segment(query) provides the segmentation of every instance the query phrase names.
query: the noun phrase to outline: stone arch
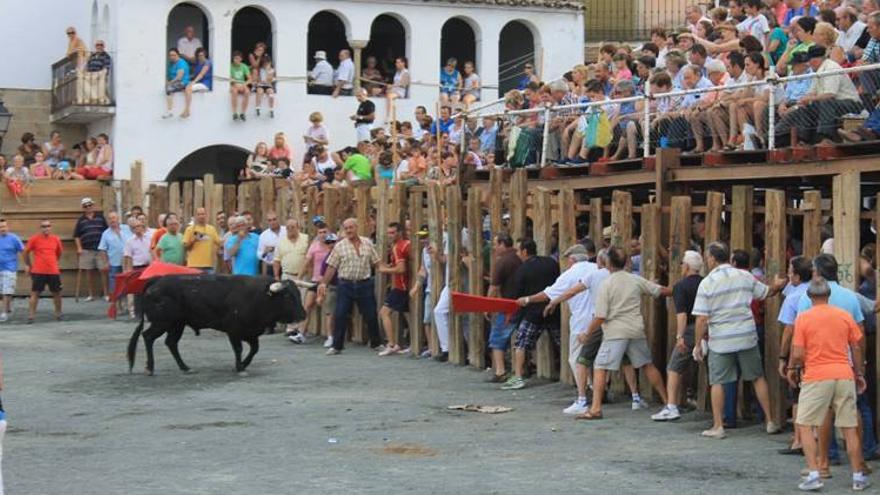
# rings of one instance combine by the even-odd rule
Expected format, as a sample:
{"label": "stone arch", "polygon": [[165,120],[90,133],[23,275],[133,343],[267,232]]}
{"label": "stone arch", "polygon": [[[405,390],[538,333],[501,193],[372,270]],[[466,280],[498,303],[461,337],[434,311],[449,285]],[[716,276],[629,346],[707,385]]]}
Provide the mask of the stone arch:
{"label": "stone arch", "polygon": [[250,151],[237,145],[223,144],[216,144],[202,147],[187,154],[170,170],[166,178],[166,182],[197,179],[202,179],[206,173],[213,173],[216,183],[229,184],[236,184],[239,171],[244,167]]}
{"label": "stone arch", "polygon": [[248,5],[237,10],[232,20],[231,29],[231,52],[240,51],[247,57],[248,53],[252,52],[257,43],[261,42],[267,44],[267,52],[277,70],[278,58],[274,50],[275,27],[276,23],[270,12],[260,6]]}
{"label": "stone arch", "polygon": [[456,16],[447,20],[443,25],[441,31],[441,54],[440,67],[444,65],[447,59],[451,57],[458,59],[458,70],[460,71],[465,61],[469,60],[475,62],[476,72],[480,72],[481,64],[480,55],[481,33],[477,22],[469,18],[461,16]]}
{"label": "stone arch", "polygon": [[167,17],[166,32],[166,50],[177,46],[177,41],[183,34],[184,28],[190,25],[194,27],[196,37],[200,39],[203,47],[211,54],[212,22],[208,9],[199,3],[191,1],[186,1],[177,3],[170,9]]}
{"label": "stone arch", "polygon": [[[512,20],[503,27],[499,34],[499,58],[498,62],[499,94],[503,94],[512,89],[517,88],[522,77],[525,65],[532,63],[536,71],[540,70],[537,37],[538,32],[531,24],[523,20]],[[543,77],[543,73],[538,76]]]}

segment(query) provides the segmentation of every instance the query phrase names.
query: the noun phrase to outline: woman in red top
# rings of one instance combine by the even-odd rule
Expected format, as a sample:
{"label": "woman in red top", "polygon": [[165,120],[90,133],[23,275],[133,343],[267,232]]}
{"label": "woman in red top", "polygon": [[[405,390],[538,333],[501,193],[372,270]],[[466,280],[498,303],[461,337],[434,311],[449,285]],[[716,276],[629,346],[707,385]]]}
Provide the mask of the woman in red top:
{"label": "woman in red top", "polygon": [[277,160],[280,158],[287,158],[290,163],[292,163],[292,150],[287,141],[286,135],[282,132],[277,132],[274,137],[274,144],[269,153],[270,160]]}

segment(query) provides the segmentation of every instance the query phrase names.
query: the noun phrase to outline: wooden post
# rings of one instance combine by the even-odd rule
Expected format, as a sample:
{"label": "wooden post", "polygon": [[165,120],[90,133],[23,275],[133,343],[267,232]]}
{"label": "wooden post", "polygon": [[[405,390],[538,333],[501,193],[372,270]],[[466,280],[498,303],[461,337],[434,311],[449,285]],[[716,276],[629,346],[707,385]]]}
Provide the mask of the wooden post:
{"label": "wooden post", "polygon": [[150,199],[151,207],[150,205],[151,217],[154,211],[157,218],[160,213],[166,213],[169,211],[168,198],[168,191],[166,186],[162,185],[151,184],[149,187],[150,193]]}
{"label": "wooden post", "polygon": [[[641,223],[641,275],[648,280],[659,280],[661,272],[658,246],[660,242],[660,206],[656,203],[642,204],[640,219]],[[659,369],[665,369],[666,357],[666,337],[662,330],[660,319],[660,301],[650,296],[644,296],[642,305],[645,324],[645,332],[654,363]],[[647,398],[651,397],[654,393],[647,377],[643,373],[640,382],[640,393]]]}
{"label": "wooden post", "polygon": [[[443,214],[442,200],[444,192],[442,186],[436,183],[429,183],[428,188],[428,220],[430,243],[436,253],[442,254],[444,249],[442,224]],[[431,271],[432,284],[431,291],[431,304],[432,310],[436,307],[442,290],[444,286],[444,265],[435,257],[432,262]],[[436,325],[434,325],[429,344],[432,356],[437,356],[440,352],[439,341],[437,336]]]}
{"label": "wooden post", "polygon": [[492,227],[492,234],[493,236],[501,230],[503,222],[503,174],[501,170],[493,167],[490,172],[489,194],[488,198],[490,214],[490,223]]}
{"label": "wooden post", "polygon": [[[303,203],[302,190],[299,182],[295,181],[292,184],[289,192],[290,196],[290,209],[288,215],[291,218],[298,220],[302,230],[305,225],[305,217],[303,213]],[[336,224],[328,224],[330,232],[337,232],[340,226]]]}
{"label": "wooden post", "polygon": [[[764,326],[765,336],[764,348],[765,376],[768,382],[771,410],[777,421],[785,417],[786,407],[784,384],[777,370],[781,339],[783,327],[778,321],[778,316],[782,303],[782,295],[776,295],[765,300],[765,311]],[[784,191],[770,189],[765,192],[765,249],[766,253],[765,272],[766,280],[771,281],[778,275],[784,276],[787,270],[786,251],[786,204]],[[856,211],[856,225],[858,223]]]}
{"label": "wooden post", "polygon": [[[259,184],[259,195],[260,225],[262,225],[264,219],[268,213],[273,211],[275,207],[275,179],[271,177],[261,177]],[[278,212],[274,212],[277,216]]]}
{"label": "wooden post", "polygon": [[[377,201],[375,205],[376,223],[376,251],[379,253],[380,263],[384,264],[388,263],[389,257],[389,249],[387,237],[387,228],[389,221],[389,186],[387,181],[381,180],[376,184],[377,196]],[[375,287],[376,299],[379,304],[383,301],[389,285],[389,277],[384,274],[378,274],[375,278]],[[389,332],[394,329],[383,329],[384,332]],[[384,325],[380,320],[380,326]]]}
{"label": "wooden post", "polygon": [[612,192],[611,228],[612,226],[611,245],[622,248],[627,255],[629,255],[630,249],[630,241],[632,237],[632,221],[633,217],[631,193],[624,191],[616,190]]}
{"label": "wooden post", "polygon": [[[550,256],[552,247],[552,235],[553,217],[552,204],[553,198],[552,193],[548,188],[540,187],[535,190],[533,216],[534,220],[533,229],[533,235],[535,239],[539,256]],[[539,338],[536,347],[535,355],[537,367],[536,373],[539,378],[557,379],[560,368],[555,364],[553,338],[545,331]]]}
{"label": "wooden post", "polygon": [[[119,213],[118,208],[116,194],[116,189],[111,185],[105,185],[101,187],[102,193],[102,211],[105,217],[111,212]],[[123,223],[126,219],[120,219]]]}
{"label": "wooden post", "polygon": [[801,209],[803,212],[803,256],[810,258],[820,254],[821,242],[822,214],[822,200],[821,191],[817,190],[804,191]]}
{"label": "wooden post", "polygon": [[188,180],[183,183],[183,213],[184,223],[187,223],[193,216],[194,211],[193,206],[194,185],[192,180]]}
{"label": "wooden post", "polygon": [[732,187],[731,241],[730,250],[731,252],[736,249],[743,249],[750,253],[752,249],[754,193],[754,186],[745,186],[739,185]]}
{"label": "wooden post", "polygon": [[834,255],[838,263],[838,275],[840,285],[855,291],[859,284],[860,267],[859,262],[860,237],[859,222],[861,197],[860,190],[860,173],[856,171],[848,171],[834,177],[832,184],[833,223],[834,233]]}
{"label": "wooden post", "polygon": [[594,198],[590,198],[590,206],[589,229],[591,240],[593,240],[597,247],[597,249],[602,247],[603,241],[603,204],[601,197],[596,197]]}
{"label": "wooden post", "polygon": [[[468,194],[467,205],[467,226],[469,234],[468,239],[469,243],[468,248],[472,261],[469,271],[469,293],[477,295],[484,295],[483,268],[482,256],[483,248],[483,211],[481,202],[480,189],[475,186],[471,186]],[[471,314],[469,318],[468,349],[468,360],[471,366],[482,371],[486,367],[485,356],[486,345],[484,329],[484,320],[481,314]]]}
{"label": "wooden post", "polygon": [[721,240],[722,215],[724,210],[724,194],[720,192],[711,191],[707,193],[707,212],[705,218],[705,244],[707,245],[712,242],[716,242]]}
{"label": "wooden post", "polygon": [[148,202],[149,206],[146,208],[147,222],[148,226],[154,226],[161,227],[158,223],[158,215],[162,212],[156,204],[156,196],[157,184],[150,184],[147,189],[146,196],[149,200]]}
{"label": "wooden post", "polygon": [[338,217],[338,209],[339,188],[333,187],[325,187],[323,190],[323,215],[328,225],[333,229],[333,226],[339,224],[343,220]]}
{"label": "wooden post", "polygon": [[204,190],[204,196],[203,205],[206,210],[208,217],[208,223],[215,226],[216,220],[216,214],[219,209],[218,205],[216,205],[215,188],[214,178],[213,174],[205,174],[202,181]]}
{"label": "wooden post", "polygon": [[125,212],[130,211],[133,205],[131,192],[130,181],[126,180],[120,180],[119,183],[120,193],[122,204],[122,208]]}
{"label": "wooden post", "polygon": [[[574,190],[569,187],[565,187],[559,192],[558,226],[558,246],[560,271],[567,269],[567,262],[562,255],[566,250],[577,242],[576,221],[577,216]],[[568,304],[561,304],[560,352],[559,363],[559,380],[567,384],[575,384],[574,375],[568,361],[570,350],[570,337],[572,331],[582,331],[586,329],[574,329],[570,327],[571,312]]]}
{"label": "wooden post", "polygon": [[223,198],[222,203],[224,212],[228,215],[232,215],[232,213],[237,211],[237,190],[235,185],[231,184],[223,184]]}
{"label": "wooden post", "polygon": [[[359,185],[355,192],[357,200],[356,218],[358,225],[358,234],[365,237],[369,236],[369,214],[371,203],[370,187],[367,185]],[[361,316],[358,311],[355,311],[352,318],[352,327],[351,338],[353,342],[364,344],[368,341],[365,332],[365,327]],[[313,211],[313,203],[309,202],[310,215]]]}
{"label": "wooden post", "polygon": [[[204,207],[205,197],[204,185],[202,180],[198,179],[193,181],[193,214],[197,208]],[[208,219],[208,223],[213,223],[213,219],[209,217]]]}
{"label": "wooden post", "polygon": [[144,199],[143,176],[143,163],[139,160],[135,160],[130,169],[130,178],[129,182],[131,190],[131,194],[132,206],[137,205],[143,205]]}
{"label": "wooden post", "polygon": [[[463,291],[464,281],[462,277],[461,260],[463,248],[461,241],[462,235],[461,206],[462,201],[461,190],[458,186],[446,187],[447,233],[449,252],[447,263],[451,264],[450,271],[449,290],[459,292]],[[450,312],[449,323],[449,361],[455,364],[466,365],[466,359],[462,317],[454,312]]]}
{"label": "wooden post", "polygon": [[[420,228],[424,220],[423,201],[423,192],[410,190],[409,199],[409,213],[411,228],[410,236],[411,242],[409,264],[410,279],[413,283],[417,279],[422,260],[422,247],[420,238],[415,234]],[[409,312],[410,346],[412,356],[418,357],[425,346],[425,336],[423,329],[424,298],[421,292],[409,298]],[[424,287],[425,290],[430,290],[430,287]]]}
{"label": "wooden post", "polygon": [[[170,183],[168,187],[169,206],[168,207],[169,212],[175,213],[179,216],[182,216],[180,187],[180,183],[175,181]],[[184,226],[190,220],[188,219],[181,218],[181,222]]]}
{"label": "wooden post", "polygon": [[520,238],[525,237],[526,233],[527,201],[528,196],[527,179],[527,171],[521,168],[516,170],[512,176],[510,186],[510,196],[509,207],[511,218],[511,233],[515,243]]}

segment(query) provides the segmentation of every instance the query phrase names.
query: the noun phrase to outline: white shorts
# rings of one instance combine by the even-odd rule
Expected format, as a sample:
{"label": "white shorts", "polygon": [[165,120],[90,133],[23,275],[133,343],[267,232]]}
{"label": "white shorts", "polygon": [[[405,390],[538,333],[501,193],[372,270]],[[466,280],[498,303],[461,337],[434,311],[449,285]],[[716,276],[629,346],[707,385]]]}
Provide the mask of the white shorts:
{"label": "white shorts", "polygon": [[372,124],[356,124],[357,142],[366,141],[371,141],[371,136]]}
{"label": "white shorts", "polygon": [[206,92],[210,91],[206,85],[200,82],[198,83],[193,83],[192,87],[192,91],[195,92]]}
{"label": "white shorts", "polygon": [[16,288],[17,272],[13,271],[0,271],[0,292],[3,295],[14,295]]}

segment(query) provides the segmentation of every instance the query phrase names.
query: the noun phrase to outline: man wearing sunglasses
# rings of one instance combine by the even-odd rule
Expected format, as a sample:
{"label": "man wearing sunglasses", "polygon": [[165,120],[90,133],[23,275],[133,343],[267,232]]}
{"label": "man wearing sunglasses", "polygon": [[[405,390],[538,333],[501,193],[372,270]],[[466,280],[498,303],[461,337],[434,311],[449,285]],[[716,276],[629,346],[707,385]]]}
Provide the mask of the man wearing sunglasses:
{"label": "man wearing sunglasses", "polygon": [[27,323],[33,324],[40,293],[48,286],[53,298],[56,321],[62,321],[62,304],[61,293],[62,287],[60,275],[59,262],[63,248],[59,237],[51,233],[51,221],[43,219],[40,223],[40,232],[29,238],[24,251],[24,257],[27,272],[31,275],[32,285]]}

